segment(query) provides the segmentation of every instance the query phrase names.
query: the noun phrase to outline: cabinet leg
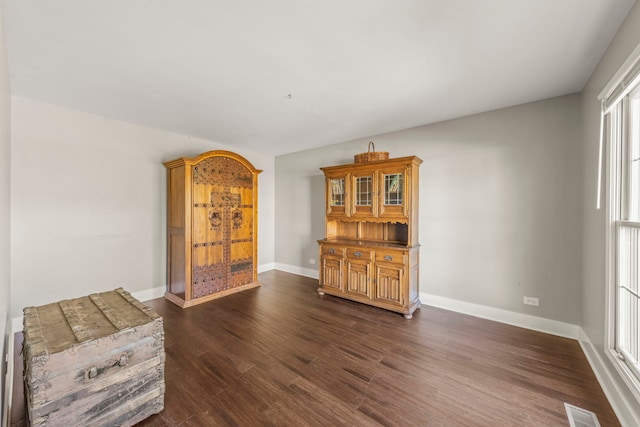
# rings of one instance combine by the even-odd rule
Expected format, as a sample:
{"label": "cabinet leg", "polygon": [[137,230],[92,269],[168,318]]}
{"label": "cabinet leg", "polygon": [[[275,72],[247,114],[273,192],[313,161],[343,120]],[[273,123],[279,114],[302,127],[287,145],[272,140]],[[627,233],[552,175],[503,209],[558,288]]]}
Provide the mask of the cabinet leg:
{"label": "cabinet leg", "polygon": [[404,314],[405,319],[409,320],[412,319],[413,316],[412,313],[408,313],[410,314]]}
{"label": "cabinet leg", "polygon": [[322,289],[318,288],[320,289],[317,289],[318,294],[321,296],[325,295],[325,293]]}

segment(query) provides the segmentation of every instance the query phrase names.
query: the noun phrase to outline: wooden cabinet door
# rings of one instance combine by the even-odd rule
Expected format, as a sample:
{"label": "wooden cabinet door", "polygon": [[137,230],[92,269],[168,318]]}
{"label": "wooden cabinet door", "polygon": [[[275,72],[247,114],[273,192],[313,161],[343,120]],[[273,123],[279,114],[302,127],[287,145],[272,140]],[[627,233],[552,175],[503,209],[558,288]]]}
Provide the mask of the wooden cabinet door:
{"label": "wooden cabinet door", "polygon": [[326,256],[322,256],[321,261],[321,278],[320,282],[321,286],[342,291],[344,289],[343,270],[343,262],[342,258]]}
{"label": "wooden cabinet door", "polygon": [[371,281],[371,262],[367,260],[347,259],[346,262],[346,275],[347,273],[346,287],[345,291],[347,293],[371,299],[371,289],[370,285]]}
{"label": "wooden cabinet door", "polygon": [[328,217],[342,217],[349,216],[350,212],[350,208],[349,204],[351,192],[348,175],[344,174],[328,174],[326,177],[326,212]]}
{"label": "wooden cabinet door", "polygon": [[224,262],[225,242],[223,222],[228,218],[223,212],[223,208],[213,204],[212,195],[222,192],[222,187],[215,183],[214,179],[208,179],[206,175],[202,174],[202,165],[193,166],[193,180],[191,192],[192,206],[192,244],[191,267],[192,272],[191,293],[191,298],[196,299],[211,295],[225,288],[227,273]]}
{"label": "wooden cabinet door", "polygon": [[252,214],[254,207],[254,202],[252,198],[253,189],[246,180],[241,180],[242,171],[238,169],[234,175],[234,179],[229,181],[228,193],[230,197],[229,220],[229,231],[228,254],[230,263],[229,270],[229,287],[236,287],[251,283],[255,280],[254,276],[253,253],[254,240],[253,231],[254,227]]}
{"label": "wooden cabinet door", "polygon": [[369,248],[351,247],[346,248],[346,277],[345,292],[352,295],[371,299],[372,267],[372,252]]}
{"label": "wooden cabinet door", "polygon": [[385,218],[407,218],[408,214],[407,209],[407,173],[406,169],[396,169],[384,170],[379,171],[378,187],[379,187],[377,200],[379,207],[378,216]]}
{"label": "wooden cabinet door", "polygon": [[252,173],[237,160],[224,157],[211,157],[193,166],[192,200],[193,204],[193,219],[192,286],[193,298],[198,298],[254,282],[253,247],[254,243],[253,228],[253,214],[254,206]]}
{"label": "wooden cabinet door", "polygon": [[377,301],[396,305],[400,306],[404,306],[406,298],[404,289],[405,271],[404,265],[391,263],[377,263],[375,265],[375,282],[373,298]]}
{"label": "wooden cabinet door", "polygon": [[351,174],[350,185],[352,193],[350,199],[352,207],[351,212],[351,217],[374,217],[377,213],[377,174],[372,171],[359,171]]}

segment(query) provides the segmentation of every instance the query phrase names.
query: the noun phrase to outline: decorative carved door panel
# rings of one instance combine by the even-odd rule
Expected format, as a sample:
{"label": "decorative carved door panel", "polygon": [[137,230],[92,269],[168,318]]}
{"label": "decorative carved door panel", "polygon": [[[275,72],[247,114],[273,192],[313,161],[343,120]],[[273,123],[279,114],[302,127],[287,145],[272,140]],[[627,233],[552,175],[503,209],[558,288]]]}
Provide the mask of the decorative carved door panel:
{"label": "decorative carved door panel", "polygon": [[329,257],[322,257],[322,274],[323,286],[339,290],[343,290],[342,270],[342,266],[343,260]]}
{"label": "decorative carved door panel", "polygon": [[370,298],[370,296],[371,264],[370,260],[365,260],[347,259],[346,263],[347,263],[346,269],[348,277],[346,283],[346,292],[348,293]]}
{"label": "decorative carved door panel", "polygon": [[386,265],[376,264],[376,276],[374,298],[379,301],[389,303],[400,305],[404,305],[404,291],[403,289],[404,269],[402,265],[396,265],[390,264]]}
{"label": "decorative carved door panel", "polygon": [[185,297],[186,301],[202,299],[210,300],[218,295],[224,295],[254,284],[258,285],[256,281],[256,237],[257,189],[256,170],[241,157],[227,152],[215,151],[199,156],[190,167],[191,217],[191,293]]}

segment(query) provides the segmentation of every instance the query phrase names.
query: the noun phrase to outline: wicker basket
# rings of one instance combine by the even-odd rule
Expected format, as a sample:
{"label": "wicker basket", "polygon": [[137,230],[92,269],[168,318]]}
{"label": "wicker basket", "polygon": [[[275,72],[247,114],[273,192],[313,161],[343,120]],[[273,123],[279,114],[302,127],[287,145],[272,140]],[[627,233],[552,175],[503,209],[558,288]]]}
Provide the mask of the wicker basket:
{"label": "wicker basket", "polygon": [[368,152],[358,154],[354,155],[354,163],[363,163],[382,160],[386,160],[390,157],[388,152],[376,152],[375,149],[374,143],[370,141],[368,148]]}

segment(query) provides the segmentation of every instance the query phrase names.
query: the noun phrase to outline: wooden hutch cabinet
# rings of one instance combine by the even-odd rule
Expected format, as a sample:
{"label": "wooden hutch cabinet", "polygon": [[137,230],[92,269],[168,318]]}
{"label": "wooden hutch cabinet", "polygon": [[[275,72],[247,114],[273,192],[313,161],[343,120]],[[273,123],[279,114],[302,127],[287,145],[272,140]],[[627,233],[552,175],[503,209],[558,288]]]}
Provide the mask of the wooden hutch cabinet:
{"label": "wooden hutch cabinet", "polygon": [[194,158],[181,158],[164,163],[167,170],[167,285],[166,298],[182,307],[187,307],[260,285],[257,281],[257,209],[258,193],[257,176],[261,171],[254,168],[251,163],[240,155],[226,151],[219,150],[204,153]]}
{"label": "wooden hutch cabinet", "polygon": [[412,314],[420,305],[419,290],[418,195],[419,167],[422,162],[417,156],[321,168],[325,175],[326,193],[325,239],[319,240],[320,278],[319,293],[337,296],[401,313],[408,319],[412,318]]}

